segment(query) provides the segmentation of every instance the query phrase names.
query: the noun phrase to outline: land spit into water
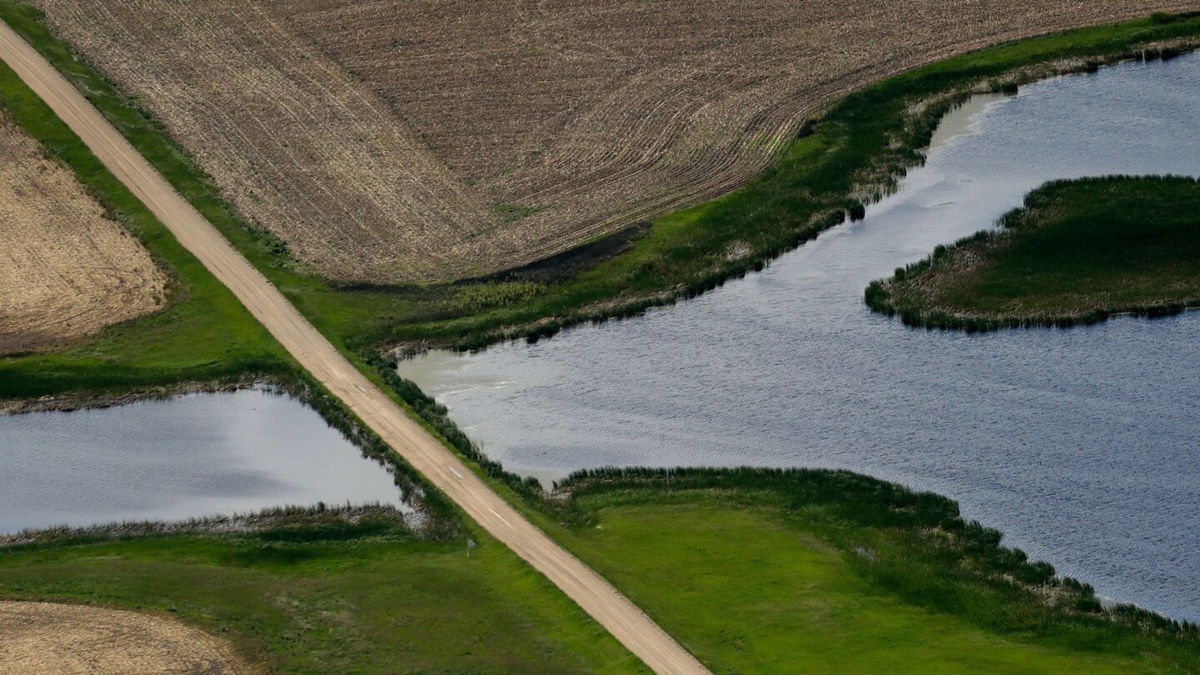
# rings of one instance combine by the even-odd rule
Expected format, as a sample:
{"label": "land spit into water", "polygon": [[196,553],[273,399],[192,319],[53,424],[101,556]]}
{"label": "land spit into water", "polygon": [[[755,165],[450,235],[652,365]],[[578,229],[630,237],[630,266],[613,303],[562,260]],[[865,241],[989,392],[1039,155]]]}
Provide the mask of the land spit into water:
{"label": "land spit into water", "polygon": [[1126,177],[1120,176],[1048,183],[1027,195],[1024,206],[1001,217],[998,230],[986,230],[950,246],[939,246],[930,257],[899,270],[888,280],[872,282],[865,292],[866,304],[876,311],[899,316],[904,323],[917,326],[982,330],[1006,327],[1065,326],[1100,322],[1118,313],[1162,317],[1200,306],[1200,181],[1186,177]]}

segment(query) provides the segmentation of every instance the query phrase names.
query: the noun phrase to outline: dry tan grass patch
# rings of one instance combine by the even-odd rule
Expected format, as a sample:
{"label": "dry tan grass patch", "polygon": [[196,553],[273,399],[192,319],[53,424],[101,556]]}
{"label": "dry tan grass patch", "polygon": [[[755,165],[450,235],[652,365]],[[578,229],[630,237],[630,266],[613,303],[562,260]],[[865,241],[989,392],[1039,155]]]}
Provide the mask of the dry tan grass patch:
{"label": "dry tan grass patch", "polygon": [[65,166],[44,156],[41,146],[6,115],[0,115],[0,353],[30,350],[94,333],[106,326],[159,309],[165,301],[167,277],[155,264],[147,250],[119,224],[105,217],[102,209]]}
{"label": "dry tan grass patch", "polygon": [[198,630],[166,618],[134,612],[78,605],[7,601],[0,604],[0,672],[17,674],[62,674],[85,673],[93,674],[176,673],[230,674],[251,672],[225,643]]}

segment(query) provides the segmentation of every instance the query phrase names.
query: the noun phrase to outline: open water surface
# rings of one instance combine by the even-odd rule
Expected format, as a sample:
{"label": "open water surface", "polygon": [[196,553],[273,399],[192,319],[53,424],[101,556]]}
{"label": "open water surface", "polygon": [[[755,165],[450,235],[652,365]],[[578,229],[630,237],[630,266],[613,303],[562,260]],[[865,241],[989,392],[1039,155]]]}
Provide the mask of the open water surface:
{"label": "open water surface", "polygon": [[250,512],[273,506],[378,502],[402,507],[400,491],[380,464],[369,459],[309,407],[295,399],[257,388],[225,393],[195,394],[104,409],[0,416],[0,534],[56,525],[81,526],[128,520],[173,520],[212,515]]}
{"label": "open water surface", "polygon": [[435,352],[402,363],[399,371],[449,407],[452,416],[487,453],[515,472],[552,480],[578,469],[610,465],[831,467],[848,469],[947,495],[961,502],[964,515],[1004,531],[1006,541],[1095,586],[1101,594],[1195,621],[1200,614],[1200,311],[1158,320],[1123,317],[1092,327],[1003,331],[981,335],[912,329],[866,310],[861,297],[866,283],[992,224],[1033,188],[1050,179],[1115,174],[1200,174],[1200,54],[1165,62],[1129,63],[1022,87],[1019,95],[978,97],[943,121],[923,167],[910,171],[897,193],[870,207],[865,220],[836,227],[758,273],[676,306],[651,310],[644,317],[573,329],[532,345],[508,343],[471,356]]}

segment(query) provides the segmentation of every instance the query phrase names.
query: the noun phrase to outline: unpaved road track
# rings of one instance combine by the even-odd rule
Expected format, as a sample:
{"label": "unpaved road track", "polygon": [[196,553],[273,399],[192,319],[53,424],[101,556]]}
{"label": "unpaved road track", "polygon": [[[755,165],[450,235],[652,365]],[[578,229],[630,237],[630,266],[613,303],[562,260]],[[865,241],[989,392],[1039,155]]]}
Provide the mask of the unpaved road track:
{"label": "unpaved road track", "polygon": [[295,358],[418,471],[456,502],[468,515],[554,583],[650,667],[661,673],[706,672],[700,663],[604,579],[548,538],[489,488],[478,477],[349,363],[260,272],[249,264],[101,115],[68,81],[5,24],[0,24],[0,56],[79,136],[113,174],[125,184],[217,278],[227,285],[250,311]]}

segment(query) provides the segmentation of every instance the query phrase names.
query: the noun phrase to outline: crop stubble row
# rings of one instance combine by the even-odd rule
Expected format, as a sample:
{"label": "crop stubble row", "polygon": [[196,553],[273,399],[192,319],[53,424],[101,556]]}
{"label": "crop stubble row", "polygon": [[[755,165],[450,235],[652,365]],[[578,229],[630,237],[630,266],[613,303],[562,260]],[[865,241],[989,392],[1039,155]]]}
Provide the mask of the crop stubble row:
{"label": "crop stubble row", "polygon": [[320,274],[344,281],[386,283],[441,280],[482,274],[534,261],[589,239],[729,190],[761,171],[807,118],[847,91],[884,76],[996,41],[1165,10],[1196,9],[1196,2],[1004,0],[797,3],[792,0],[623,2],[458,0],[395,2],[380,0],[35,0],[57,30],[118,85],[139,99],[198,161],[245,216],[282,237],[301,261]]}

